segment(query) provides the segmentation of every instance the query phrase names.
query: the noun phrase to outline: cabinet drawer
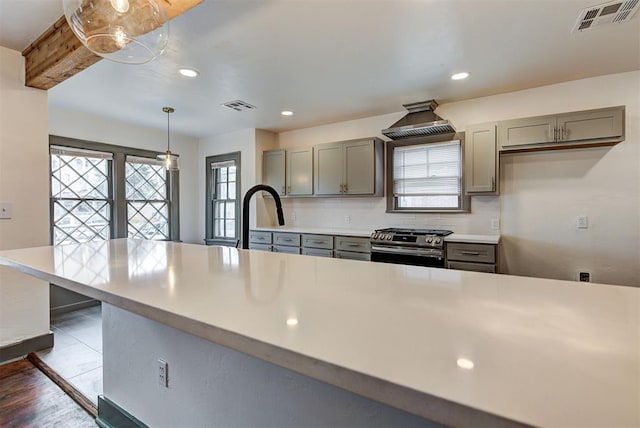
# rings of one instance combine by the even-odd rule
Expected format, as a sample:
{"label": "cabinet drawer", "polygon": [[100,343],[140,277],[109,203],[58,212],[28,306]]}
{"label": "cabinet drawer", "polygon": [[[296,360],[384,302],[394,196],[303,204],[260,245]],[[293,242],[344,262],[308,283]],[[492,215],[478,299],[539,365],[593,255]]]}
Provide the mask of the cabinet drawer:
{"label": "cabinet drawer", "polygon": [[335,249],[345,251],[370,253],[370,242],[369,238],[350,237],[340,236],[335,236]]}
{"label": "cabinet drawer", "polygon": [[273,233],[273,245],[295,246],[300,247],[300,234],[292,233]]}
{"label": "cabinet drawer", "polygon": [[270,252],[272,250],[271,245],[265,244],[250,244],[249,247],[249,249],[265,251],[269,251]]}
{"label": "cabinet drawer", "polygon": [[478,244],[456,243],[447,243],[446,256],[447,260],[468,261],[482,263],[495,263],[495,246],[487,244]]}
{"label": "cabinet drawer", "polygon": [[264,244],[271,244],[272,242],[272,236],[271,232],[265,231],[250,231],[249,236],[249,242],[251,243]]}
{"label": "cabinet drawer", "polygon": [[272,252],[286,253],[289,254],[300,254],[300,247],[287,246],[281,245],[273,245],[272,248]]}
{"label": "cabinet drawer", "polygon": [[333,237],[326,235],[302,235],[302,246],[307,248],[311,248],[332,249],[333,247]]}
{"label": "cabinet drawer", "polygon": [[302,248],[302,254],[305,255],[313,256],[326,257],[332,258],[333,256],[333,251],[329,249],[306,248]]}
{"label": "cabinet drawer", "polygon": [[496,268],[494,264],[487,264],[467,262],[462,262],[452,261],[447,263],[447,269],[453,269],[466,271],[470,271],[492,273],[496,273]]}
{"label": "cabinet drawer", "polygon": [[335,251],[334,252],[334,257],[337,258],[355,260],[370,261],[370,254],[368,253],[355,252],[347,251],[341,251],[337,250]]}

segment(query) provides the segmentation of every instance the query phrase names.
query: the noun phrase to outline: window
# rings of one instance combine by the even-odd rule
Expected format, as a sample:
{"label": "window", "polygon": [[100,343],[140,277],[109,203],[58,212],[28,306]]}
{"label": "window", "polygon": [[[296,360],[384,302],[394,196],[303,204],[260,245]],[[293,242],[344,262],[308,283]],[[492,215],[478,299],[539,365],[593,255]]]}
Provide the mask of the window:
{"label": "window", "polygon": [[57,245],[125,237],[162,240],[179,240],[179,206],[178,171],[166,171],[162,163],[155,160],[156,152],[72,139],[55,136],[50,136],[51,173],[51,243]]}
{"label": "window", "polygon": [[80,243],[92,241],[109,239],[111,235],[111,215],[113,200],[111,193],[111,166],[112,158],[111,154],[97,152],[51,147],[52,244],[56,245],[71,243]]}
{"label": "window", "polygon": [[169,240],[169,208],[167,175],[164,162],[153,159],[130,156],[126,157],[125,173],[127,208],[127,236],[131,238],[140,238],[156,240]]}
{"label": "window", "polygon": [[207,192],[206,225],[206,244],[212,244],[234,246],[238,243],[240,231],[240,152],[208,157],[206,161]]}
{"label": "window", "polygon": [[437,143],[430,143],[408,144],[396,141],[390,143],[387,151],[388,177],[388,191],[387,212],[461,212],[468,211],[468,198],[463,195],[462,158],[462,141],[456,140]]}

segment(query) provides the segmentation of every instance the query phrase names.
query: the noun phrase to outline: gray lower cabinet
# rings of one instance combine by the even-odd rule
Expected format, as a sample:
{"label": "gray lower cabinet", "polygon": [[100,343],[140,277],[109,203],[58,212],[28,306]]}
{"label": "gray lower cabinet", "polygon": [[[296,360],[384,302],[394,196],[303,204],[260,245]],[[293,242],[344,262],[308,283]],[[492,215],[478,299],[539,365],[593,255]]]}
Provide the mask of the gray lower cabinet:
{"label": "gray lower cabinet", "polygon": [[307,248],[303,247],[301,251],[303,255],[315,256],[331,258],[333,257],[333,250],[325,249],[311,248]]}
{"label": "gray lower cabinet", "polygon": [[495,273],[499,273],[498,264],[498,246],[493,244],[460,243],[456,242],[448,242],[446,245],[446,264],[447,268],[469,271],[473,271]]}
{"label": "gray lower cabinet", "polygon": [[334,236],[334,258],[371,261],[371,257],[370,253],[371,247],[369,238],[344,236]]}
{"label": "gray lower cabinet", "polygon": [[259,231],[251,230],[249,235],[250,239],[249,249],[253,249],[292,254],[299,254],[324,257],[330,257],[357,260],[370,260],[370,245],[369,238],[362,237],[342,236],[325,235],[317,234],[301,234],[290,232],[281,232]]}
{"label": "gray lower cabinet", "polygon": [[273,242],[272,251],[276,252],[292,254],[300,254],[300,234],[295,233],[273,232]]}
{"label": "gray lower cabinet", "polygon": [[465,133],[465,156],[464,160],[465,180],[465,190],[467,194],[495,195],[499,195],[499,177],[497,140],[496,136],[497,122],[467,126]]}

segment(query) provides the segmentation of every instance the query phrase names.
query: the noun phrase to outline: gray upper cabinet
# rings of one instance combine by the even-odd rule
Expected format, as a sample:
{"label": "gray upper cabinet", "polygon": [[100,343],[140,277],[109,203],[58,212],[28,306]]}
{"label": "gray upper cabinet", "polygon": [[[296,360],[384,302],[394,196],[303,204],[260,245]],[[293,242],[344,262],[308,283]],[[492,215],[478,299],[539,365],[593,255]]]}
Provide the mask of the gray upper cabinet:
{"label": "gray upper cabinet", "polygon": [[285,182],[285,150],[281,149],[279,150],[263,151],[263,183],[272,187],[281,195],[284,195],[286,191]]}
{"label": "gray upper cabinet", "polygon": [[465,137],[465,157],[464,161],[465,175],[465,188],[467,194],[497,195],[499,190],[498,187],[499,180],[498,175],[499,171],[498,164],[498,155],[496,134],[497,122],[466,126]]}
{"label": "gray upper cabinet", "polygon": [[623,134],[623,118],[624,108],[612,108],[580,113],[575,113],[558,116],[557,124],[561,139],[564,141],[578,141],[616,137],[621,137]]}
{"label": "gray upper cabinet", "polygon": [[614,145],[624,140],[625,136],[624,118],[625,106],[616,107],[528,118],[503,121],[498,123],[498,139],[500,151],[522,151],[543,150],[590,146]]}
{"label": "gray upper cabinet", "polygon": [[312,148],[293,149],[284,150],[284,149],[263,151],[263,183],[272,186],[280,195],[303,196],[313,194],[313,163],[312,159],[313,153]]}
{"label": "gray upper cabinet", "polygon": [[382,141],[376,138],[353,140],[342,142],[314,145],[315,195],[383,195],[383,157]]}
{"label": "gray upper cabinet", "polygon": [[286,194],[292,196],[313,195],[313,153],[312,148],[308,148],[294,149],[286,149]]}

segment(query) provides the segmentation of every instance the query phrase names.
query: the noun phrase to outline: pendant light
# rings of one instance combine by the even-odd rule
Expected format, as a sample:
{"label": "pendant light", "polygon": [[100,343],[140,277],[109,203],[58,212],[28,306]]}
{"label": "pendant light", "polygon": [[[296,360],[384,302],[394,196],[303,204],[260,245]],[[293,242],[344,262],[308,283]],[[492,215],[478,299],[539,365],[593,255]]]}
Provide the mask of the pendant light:
{"label": "pendant light", "polygon": [[84,46],[96,54],[107,59],[122,63],[135,64],[144,64],[156,58],[165,50],[168,41],[169,27],[167,15],[161,0],[63,0],[63,6],[66,19],[71,29]]}
{"label": "pendant light", "polygon": [[164,162],[166,170],[178,170],[178,156],[174,154],[170,151],[170,128],[169,126],[170,122],[169,118],[171,113],[172,113],[176,110],[171,107],[163,107],[162,110],[163,112],[167,113],[167,149],[166,153],[157,155],[157,160]]}

